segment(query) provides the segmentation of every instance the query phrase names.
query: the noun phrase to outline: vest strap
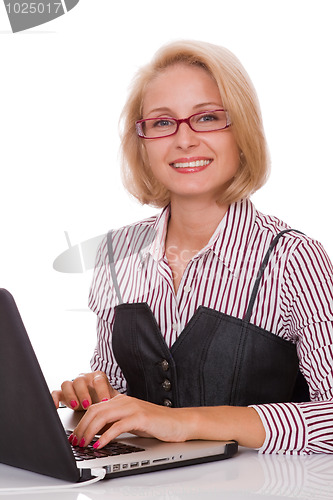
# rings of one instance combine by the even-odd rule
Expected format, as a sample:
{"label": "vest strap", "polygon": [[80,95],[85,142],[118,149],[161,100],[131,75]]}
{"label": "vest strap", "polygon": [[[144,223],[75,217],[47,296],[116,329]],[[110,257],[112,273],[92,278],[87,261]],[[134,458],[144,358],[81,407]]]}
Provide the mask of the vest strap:
{"label": "vest strap", "polygon": [[109,260],[111,275],[116,294],[120,304],[124,303],[123,302],[123,299],[120,290],[117,278],[116,270],[115,269],[114,256],[112,240],[112,231],[109,231],[107,235],[107,240],[108,252]]}
{"label": "vest strap", "polygon": [[247,310],[244,317],[244,321],[249,322],[251,317],[253,308],[257,295],[260,283],[271,254],[274,248],[278,242],[281,237],[286,233],[294,231],[301,234],[305,234],[300,231],[293,229],[286,229],[277,234],[272,241],[267,251],[259,269],[253,289],[250,298]]}

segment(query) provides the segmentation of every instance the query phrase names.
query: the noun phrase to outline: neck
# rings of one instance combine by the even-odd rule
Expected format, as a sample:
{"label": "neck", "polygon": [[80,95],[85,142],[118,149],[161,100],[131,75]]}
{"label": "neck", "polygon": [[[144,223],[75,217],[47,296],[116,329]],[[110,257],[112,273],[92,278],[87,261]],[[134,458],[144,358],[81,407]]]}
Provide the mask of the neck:
{"label": "neck", "polygon": [[180,247],[200,250],[207,244],[221,220],[228,210],[228,205],[224,205],[220,206],[215,203],[210,203],[206,202],[198,203],[198,201],[192,202],[192,200],[182,200],[181,202],[177,201],[171,201],[171,215],[168,228],[168,233],[167,238],[172,244],[176,244]]}

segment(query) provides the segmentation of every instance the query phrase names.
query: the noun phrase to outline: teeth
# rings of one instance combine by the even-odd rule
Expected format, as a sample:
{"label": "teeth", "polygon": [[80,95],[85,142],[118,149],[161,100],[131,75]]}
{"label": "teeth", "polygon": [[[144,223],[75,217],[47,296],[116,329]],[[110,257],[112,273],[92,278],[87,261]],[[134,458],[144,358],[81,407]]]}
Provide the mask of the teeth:
{"label": "teeth", "polygon": [[202,167],[207,165],[211,163],[211,160],[199,160],[197,161],[187,162],[173,163],[172,166],[176,168],[185,168]]}

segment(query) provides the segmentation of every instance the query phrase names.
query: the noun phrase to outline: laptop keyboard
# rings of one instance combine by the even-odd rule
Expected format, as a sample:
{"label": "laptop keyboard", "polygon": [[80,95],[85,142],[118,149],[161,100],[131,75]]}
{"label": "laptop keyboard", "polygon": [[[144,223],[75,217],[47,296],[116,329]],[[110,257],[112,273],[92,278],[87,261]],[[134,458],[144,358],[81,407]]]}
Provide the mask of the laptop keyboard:
{"label": "laptop keyboard", "polygon": [[[129,445],[122,443],[113,441],[101,449],[96,451],[93,447],[93,444],[99,439],[95,438],[87,447],[72,446],[72,450],[76,461],[90,460],[93,459],[126,454],[144,451],[144,449],[135,446]],[[68,437],[72,432],[67,430],[66,433]]]}

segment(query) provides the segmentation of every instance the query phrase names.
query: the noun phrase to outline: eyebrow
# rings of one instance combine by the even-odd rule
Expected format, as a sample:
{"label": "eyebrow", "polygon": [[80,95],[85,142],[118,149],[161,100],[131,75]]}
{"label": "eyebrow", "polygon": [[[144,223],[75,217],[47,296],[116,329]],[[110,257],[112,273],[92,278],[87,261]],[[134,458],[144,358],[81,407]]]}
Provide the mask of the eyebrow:
{"label": "eyebrow", "polygon": [[[205,107],[210,106],[215,106],[217,110],[218,109],[223,105],[215,102],[205,102],[193,106],[193,110],[196,110],[201,109],[205,110]],[[148,112],[147,115],[149,115],[157,113],[166,113],[171,115],[169,116],[173,115],[173,110],[172,112],[171,108],[165,107],[158,107],[160,108],[155,108]]]}
{"label": "eyebrow", "polygon": [[196,109],[201,108],[207,106],[216,106],[217,108],[222,107],[222,103],[210,102],[205,102],[194,106],[193,109]]}

